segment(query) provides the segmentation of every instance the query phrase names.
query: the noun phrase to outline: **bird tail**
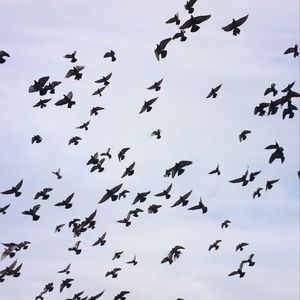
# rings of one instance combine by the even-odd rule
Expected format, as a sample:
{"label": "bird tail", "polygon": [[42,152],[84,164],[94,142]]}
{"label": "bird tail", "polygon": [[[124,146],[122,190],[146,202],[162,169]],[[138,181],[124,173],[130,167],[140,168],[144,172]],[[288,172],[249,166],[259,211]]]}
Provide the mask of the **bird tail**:
{"label": "bird tail", "polygon": [[235,36],[239,34],[240,34],[240,29],[238,28],[234,28],[233,32],[233,36],[234,34]]}

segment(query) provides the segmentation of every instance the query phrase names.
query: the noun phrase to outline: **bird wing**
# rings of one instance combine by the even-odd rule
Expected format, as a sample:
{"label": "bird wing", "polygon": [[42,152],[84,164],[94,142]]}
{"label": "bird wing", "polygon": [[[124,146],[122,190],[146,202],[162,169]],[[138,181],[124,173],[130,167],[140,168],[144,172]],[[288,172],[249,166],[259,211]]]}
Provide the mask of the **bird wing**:
{"label": "bird wing", "polygon": [[85,66],[77,66],[75,67],[78,72],[79,72],[85,68]]}
{"label": "bird wing", "polygon": [[239,272],[238,271],[234,271],[230,273],[229,272],[228,276],[233,276],[239,274]]}
{"label": "bird wing", "polygon": [[237,20],[236,21],[236,25],[237,27],[240,26],[247,20],[248,16],[248,15],[245,16]]}
{"label": "bird wing", "polygon": [[112,74],[112,72],[106,76],[105,77],[106,80],[109,80],[111,78]]}
{"label": "bird wing", "polygon": [[192,164],[192,161],[183,160],[179,162],[178,165],[179,168],[183,168],[184,167]]}
{"label": "bird wing", "polygon": [[172,39],[173,38],[169,38],[162,40],[159,45],[163,50],[167,45]]}
{"label": "bird wing", "polygon": [[39,209],[41,206],[42,205],[37,204],[39,205],[35,205],[32,209],[32,210],[35,214]]}
{"label": "bird wing", "polygon": [[118,185],[111,189],[111,193],[115,194],[116,193],[120,190],[123,184],[122,183]]}
{"label": "bird wing", "polygon": [[189,192],[185,194],[181,197],[183,199],[181,200],[186,200],[191,194],[193,190],[190,190]]}
{"label": "bird wing", "polygon": [[42,87],[45,85],[49,78],[49,76],[44,76],[46,77],[42,77],[38,80],[38,84]]}
{"label": "bird wing", "polygon": [[192,19],[191,18],[186,21],[179,27],[181,30],[186,29],[192,26]]}
{"label": "bird wing", "polygon": [[285,54],[294,53],[294,47],[291,47],[287,49],[284,53]]}
{"label": "bird wing", "polygon": [[66,104],[69,102],[64,98],[60,100],[59,100],[54,104],[57,106],[61,106]]}
{"label": "bird wing", "polygon": [[21,187],[23,183],[23,178],[15,187],[16,190],[19,190]]}
{"label": "bird wing", "polygon": [[199,24],[207,20],[212,16],[210,15],[204,15],[202,16],[198,16],[194,18],[194,22],[197,24]]}
{"label": "bird wing", "polygon": [[229,181],[229,182],[234,183],[239,183],[244,181],[243,177],[239,177],[241,178],[237,178]]}
{"label": "bird wing", "polygon": [[72,69],[70,69],[65,76],[65,78],[68,78],[74,75],[75,75],[75,71]]}
{"label": "bird wing", "polygon": [[233,22],[231,22],[231,23],[221,28],[225,31],[228,32],[234,29]]}

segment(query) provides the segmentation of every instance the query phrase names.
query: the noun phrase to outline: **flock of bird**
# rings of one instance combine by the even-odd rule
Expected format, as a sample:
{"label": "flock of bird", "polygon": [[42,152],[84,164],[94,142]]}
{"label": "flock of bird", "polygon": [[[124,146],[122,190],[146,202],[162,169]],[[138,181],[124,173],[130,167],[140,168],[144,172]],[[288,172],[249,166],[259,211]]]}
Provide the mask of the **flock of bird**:
{"label": "flock of bird", "polygon": [[[156,45],[154,53],[157,60],[164,59],[167,55],[167,45],[173,40],[179,39],[183,42],[187,39],[186,30],[190,28],[190,32],[197,32],[200,28],[200,24],[210,19],[211,15],[193,16],[195,0],[190,0],[183,6],[190,17],[182,24],[178,13],[166,21],[167,24],[175,23],[179,30],[172,38],[166,38]],[[294,98],[299,98],[300,94],[292,90],[295,82],[293,82],[281,90],[283,94],[280,98],[259,104],[254,110],[254,114],[260,116],[277,114],[279,108],[284,108],[282,112],[282,118],[293,118],[298,109],[292,102]],[[75,238],[79,238],[85,231],[95,229],[97,208],[90,215],[83,218],[75,218],[67,223],[57,225],[54,232],[59,233],[64,226],[69,228]],[[50,76],[44,76],[35,81],[29,88],[29,93],[37,93],[41,96],[54,95],[61,81],[50,81]],[[113,157],[109,147],[106,152],[92,154],[85,165],[90,166],[90,172],[103,172],[105,163]],[[21,242],[9,242],[1,243],[4,247],[0,261],[15,257],[19,251],[28,249],[31,244],[30,240]],[[116,201],[126,197],[130,191],[124,188],[122,183],[106,189],[98,204],[108,201]],[[165,170],[163,176],[172,178],[182,175],[193,162],[189,160],[180,160]],[[41,292],[36,296],[35,300],[43,300],[46,294],[58,288],[61,293],[73,285],[74,278],[64,278],[59,287],[55,287],[53,282],[47,283]],[[0,271],[0,282],[4,281],[9,277],[20,277],[23,263],[19,263],[16,259]],[[277,160],[283,163],[285,159],[284,148],[276,142],[265,147],[270,152],[269,164]],[[237,183],[245,186],[254,181],[262,171],[250,171],[248,167],[245,173],[229,181],[231,183]],[[235,36],[239,35],[241,31],[240,27],[249,19],[247,15],[237,19],[233,19],[231,23],[221,28],[226,32],[231,32]],[[175,245],[161,261],[162,264],[167,262],[171,265],[181,256],[185,247],[180,245]],[[113,76],[110,72],[94,82],[100,84],[92,95],[102,97]],[[252,267],[256,264],[253,260],[254,254],[250,254],[248,258],[242,260],[236,271],[229,272],[228,276],[238,275],[241,279],[245,275],[244,266]],[[132,219],[140,216],[145,211],[138,206],[128,212],[124,218],[115,221],[128,227],[132,225]],[[70,109],[76,104],[73,93],[71,90],[53,104],[57,106],[65,106]],[[19,198],[22,193],[23,178],[16,184],[9,188],[4,187],[1,195],[12,195]],[[66,72],[65,79],[72,78],[78,81],[82,79],[84,66],[77,65]],[[173,208],[178,206],[185,207],[189,204],[189,198],[193,191],[189,190],[185,194],[178,196],[169,207]],[[84,290],[65,300],[92,300],[100,298],[106,292],[103,290],[93,296],[84,295]],[[263,190],[268,191],[281,179],[276,179],[267,180],[265,188],[259,187],[253,191],[253,198],[260,197]],[[21,213],[31,217],[33,221],[38,221],[42,217],[38,214],[41,204],[37,204]],[[54,188],[45,187],[36,193],[34,200],[48,200]],[[155,97],[144,102],[138,114],[151,112],[153,106],[159,97]],[[209,210],[200,197],[199,202],[186,208],[191,211],[200,210],[204,215]],[[72,208],[73,192],[63,200],[53,205],[67,209]],[[137,192],[132,205],[145,202],[151,191]],[[131,162],[125,169],[120,178],[133,176],[135,172],[135,162]],[[171,198],[172,182],[162,191],[153,195],[156,197]],[[69,247],[67,251],[74,252],[76,256],[82,254],[81,240],[76,240],[74,245]],[[274,83],[263,92],[265,96],[271,95],[276,98],[278,91]],[[146,89],[156,92],[161,90],[163,79],[159,79]],[[122,268],[116,267],[104,273],[106,277],[116,278]],[[106,242],[106,231],[90,246],[104,246]],[[220,83],[208,93],[207,98],[216,98],[222,86]],[[49,104],[51,98],[39,100],[33,107],[43,109]],[[130,147],[120,149],[116,158],[121,162],[126,159],[126,154]],[[148,214],[156,214],[163,205],[157,204],[151,204],[148,208]],[[298,45],[287,49],[283,54],[291,54],[295,57],[299,56]],[[249,134],[252,134],[251,130],[245,129],[239,134],[239,141],[242,142],[247,139]],[[110,59],[112,63],[117,60],[115,51],[111,50],[104,54],[104,58]],[[73,64],[77,62],[77,51],[63,56]],[[96,105],[90,109],[90,116],[97,116],[104,108]],[[120,291],[113,300],[125,300],[130,291]],[[79,136],[74,136],[69,139],[68,144],[76,146],[83,139]],[[208,246],[208,251],[219,249],[222,240],[217,240]],[[4,63],[11,56],[3,49],[0,53],[0,63]],[[87,131],[92,120],[88,120],[74,128]],[[68,275],[71,271],[71,262],[57,273]],[[43,142],[42,137],[38,133],[31,138],[32,144]],[[248,242],[238,242],[235,251],[243,251],[244,247],[249,246]],[[208,175],[221,175],[219,163]],[[150,134],[158,139],[161,139],[161,129],[157,129]],[[60,167],[57,171],[52,172],[59,181],[63,178]],[[0,207],[0,214],[6,214],[10,204]],[[124,252],[120,251],[115,253],[112,260],[118,260]],[[221,225],[222,229],[229,227],[231,220],[225,220]],[[136,256],[132,260],[125,262],[134,266],[138,263]]]}

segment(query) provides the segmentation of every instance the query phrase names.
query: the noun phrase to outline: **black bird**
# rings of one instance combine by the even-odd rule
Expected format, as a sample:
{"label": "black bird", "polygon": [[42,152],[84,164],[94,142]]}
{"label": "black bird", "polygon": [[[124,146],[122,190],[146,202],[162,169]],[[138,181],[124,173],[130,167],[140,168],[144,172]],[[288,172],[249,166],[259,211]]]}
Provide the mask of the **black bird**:
{"label": "black bird", "polygon": [[191,190],[185,194],[184,195],[179,197],[179,199],[170,207],[175,207],[179,205],[185,206],[187,205],[189,201],[188,199],[192,192],[192,190]]}
{"label": "black bird", "polygon": [[72,101],[73,96],[73,92],[71,90],[67,95],[63,95],[63,99],[58,100],[55,104],[57,106],[67,105],[68,108],[73,108],[71,107],[77,103],[74,101]]}
{"label": "black bird", "polygon": [[151,133],[151,136],[156,136],[157,139],[160,139],[161,137],[161,130],[159,129],[155,130]]}
{"label": "black bird", "polygon": [[275,159],[280,159],[281,161],[281,163],[283,163],[285,159],[283,151],[284,151],[283,147],[279,146],[279,145],[276,141],[274,145],[270,145],[264,148],[267,150],[271,150],[275,149],[275,150],[271,155],[269,159],[269,163],[271,164]]}
{"label": "black bird", "polygon": [[32,145],[34,143],[41,143],[42,141],[42,139],[40,135],[34,135],[31,140]]}
{"label": "black bird", "polygon": [[70,203],[74,195],[74,193],[71,194],[64,200],[55,204],[55,206],[64,206],[66,210],[67,209],[68,209],[72,207],[72,203]]}
{"label": "black bird", "polygon": [[60,168],[56,171],[51,172],[58,177],[57,178],[57,179],[61,179],[62,177],[61,173],[60,175],[61,169]]}
{"label": "black bird", "polygon": [[86,165],[95,164],[97,164],[99,160],[98,157],[98,152],[96,152],[93,156],[92,154],[89,160]]}
{"label": "black bird", "polygon": [[119,259],[123,253],[125,251],[119,251],[121,252],[116,252],[113,257],[112,260]]}
{"label": "black bird", "polygon": [[179,15],[178,12],[171,18],[169,19],[164,23],[168,24],[175,23],[177,25],[181,24],[180,23]]}
{"label": "black bird", "polygon": [[123,189],[123,191],[119,193],[118,198],[118,199],[122,198],[126,198],[126,194],[131,192],[125,189],[124,191]]}
{"label": "black bird", "polygon": [[239,266],[238,270],[232,272],[227,275],[230,276],[239,275],[240,278],[244,277],[245,273],[245,272],[242,271],[243,266],[243,262],[241,262],[241,264]]}
{"label": "black bird", "polygon": [[129,291],[122,291],[114,297],[114,300],[126,300],[125,294],[126,295],[130,293]]}
{"label": "black bird", "polygon": [[112,278],[116,278],[118,275],[117,271],[118,272],[121,271],[121,268],[115,268],[111,271],[108,271],[105,276],[106,277],[110,276],[111,274]]}
{"label": "black bird", "polygon": [[121,149],[118,155],[119,162],[120,161],[121,161],[125,159],[125,153],[131,148],[126,147],[126,148]]}
{"label": "black bird", "polygon": [[44,92],[44,89],[43,89],[46,83],[49,79],[49,76],[45,76],[40,78],[36,81],[37,80],[34,80],[34,84],[29,87],[29,93],[35,92],[39,92],[41,96]]}
{"label": "black bird", "polygon": [[58,232],[60,232],[62,227],[66,226],[64,225],[66,224],[59,224],[61,225],[57,225],[55,229],[55,233]]}
{"label": "black bird", "polygon": [[265,190],[269,190],[272,189],[273,185],[274,184],[280,180],[281,179],[277,179],[275,180],[270,180],[266,182],[266,186]]}
{"label": "black bird", "polygon": [[256,188],[258,189],[253,193],[253,200],[256,196],[259,197],[261,196],[261,190],[262,192],[263,188],[258,187],[260,188]]}
{"label": "black bird", "polygon": [[46,94],[48,90],[49,92],[50,90],[50,94],[55,94],[55,90],[56,86],[60,85],[61,83],[61,81],[53,81],[49,83],[48,82],[48,86],[47,84],[44,89]]}
{"label": "black bird", "polygon": [[288,86],[281,91],[283,93],[285,93],[291,91],[291,90],[295,83],[295,81],[293,82],[292,83],[287,85]]}
{"label": "black bird", "polygon": [[161,197],[165,196],[167,200],[168,199],[171,197],[170,194],[169,194],[172,188],[172,184],[170,184],[167,188],[166,190],[162,190],[164,191],[157,194],[153,195],[157,197]]}
{"label": "black bird", "polygon": [[79,255],[80,254],[82,250],[78,248],[80,247],[79,246],[81,242],[80,240],[78,241],[77,241],[73,247],[68,248],[68,251],[74,251],[76,255]]}
{"label": "black bird", "polygon": [[150,214],[154,213],[152,214],[155,214],[159,211],[157,210],[163,206],[161,205],[152,204],[152,206],[151,204],[148,208],[148,213]]}
{"label": "black bird", "polygon": [[221,226],[222,230],[224,228],[228,228],[228,227],[231,222],[230,220],[226,220],[222,222]]}
{"label": "black bird", "polygon": [[258,172],[251,172],[249,176],[249,181],[253,181],[256,177],[258,175],[262,172],[260,171],[256,171]]}
{"label": "black bird", "polygon": [[0,63],[2,64],[7,60],[3,57],[10,57],[10,56],[6,51],[2,50],[0,52]]}
{"label": "black bird", "polygon": [[209,174],[215,174],[215,173],[219,176],[221,173],[219,169],[219,163],[216,168],[216,169],[213,170],[208,173]]}
{"label": "black bird", "polygon": [[91,117],[93,114],[95,115],[98,115],[98,111],[104,110],[104,108],[102,107],[96,106],[98,107],[93,107],[90,112]]}
{"label": "black bird", "polygon": [[131,214],[129,213],[128,213],[126,218],[120,219],[122,220],[117,220],[116,222],[123,224],[125,224],[126,227],[129,227],[131,224],[130,220],[129,222]]}
{"label": "black bird", "polygon": [[39,199],[37,198],[42,197],[43,200],[47,200],[48,199],[50,195],[47,194],[53,190],[52,188],[44,188],[44,189],[36,193],[35,198],[34,196],[34,200]]}
{"label": "black bird", "polygon": [[77,53],[77,51],[75,51],[71,54],[68,54],[64,55],[64,58],[71,59],[71,62],[74,63],[77,61],[77,58],[75,57]]}
{"label": "black bird", "polygon": [[219,243],[223,240],[216,240],[215,242],[210,245],[208,250],[211,251],[214,247],[216,251],[217,250],[219,249]]}
{"label": "black bird", "polygon": [[167,55],[167,50],[165,50],[165,49],[167,45],[172,39],[173,38],[168,38],[163,40],[158,44],[156,45],[156,49],[154,51],[156,57],[159,62],[160,57],[163,58],[165,58]]}
{"label": "black bird", "polygon": [[61,284],[60,287],[60,292],[62,292],[64,288],[70,288],[72,284],[70,283],[75,279],[68,278],[64,280],[63,279]]}
{"label": "black bird", "polygon": [[107,156],[110,160],[112,156],[111,157],[110,150],[111,150],[109,147],[105,153],[101,153],[100,156]]}
{"label": "black bird", "polygon": [[44,108],[48,105],[45,104],[47,103],[52,100],[51,99],[51,98],[49,99],[43,99],[45,100],[39,99],[41,100],[34,105],[33,106],[33,107],[37,107]]}
{"label": "black bird", "polygon": [[193,15],[191,15],[189,20],[188,20],[182,25],[179,28],[182,30],[189,28],[191,28],[190,30],[191,32],[195,32],[199,30],[201,28],[198,25],[207,20],[212,16],[210,15],[205,15],[201,16],[193,17]]}
{"label": "black bird", "polygon": [[176,175],[177,174],[179,176],[183,174],[185,170],[184,167],[188,166],[192,164],[192,161],[183,160],[177,163],[175,163],[175,165],[171,168],[167,170],[171,173],[169,173],[172,177],[173,179]]}
{"label": "black bird", "polygon": [[193,7],[197,0],[188,0],[184,6],[184,8],[189,12],[187,13],[192,14],[194,12],[194,8]]}
{"label": "black bird", "polygon": [[95,172],[93,171],[98,170],[98,172],[100,172],[104,171],[104,168],[102,166],[105,160],[104,158],[100,160],[97,160],[99,161],[95,164],[94,164],[90,171],[91,172]]}
{"label": "black bird", "polygon": [[272,82],[271,87],[267,88],[264,93],[265,96],[269,94],[270,93],[274,94],[273,95],[273,97],[277,95],[278,92],[275,87],[275,83],[273,83]]}
{"label": "black bird", "polygon": [[126,168],[122,176],[120,177],[123,178],[126,176],[132,176],[134,174],[134,170],[135,162],[133,162],[130,166]]}
{"label": "black bird", "polygon": [[242,265],[246,263],[248,263],[248,266],[254,266],[255,264],[256,263],[252,260],[254,256],[254,254],[250,254],[248,259],[247,260],[243,260],[242,263]]}
{"label": "black bird", "polygon": [[116,61],[115,52],[113,50],[109,50],[111,51],[105,53],[104,56],[104,58],[111,58],[112,63],[113,62]]}
{"label": "black bird", "polygon": [[216,86],[218,87],[212,88],[210,92],[206,98],[210,98],[211,97],[215,98],[217,97],[217,93],[221,87],[222,85],[221,83],[220,85]]}
{"label": "black bird", "polygon": [[187,37],[186,38],[185,33],[186,31],[182,29],[180,29],[180,31],[174,34],[173,38],[172,39],[174,40],[180,38],[181,43],[182,42],[186,41]]}
{"label": "black bird", "polygon": [[66,268],[65,268],[57,272],[60,273],[62,274],[63,273],[69,274],[70,272],[71,263],[69,263]]}
{"label": "black bird", "polygon": [[242,181],[242,186],[246,186],[248,183],[247,177],[248,175],[248,168],[242,177],[237,178],[229,181],[229,182],[234,183],[241,183]]}
{"label": "black bird", "polygon": [[247,19],[248,17],[248,15],[245,16],[237,20],[233,19],[233,21],[229,24],[224,27],[221,28],[226,32],[233,31],[233,35],[238,36],[236,35],[240,34],[240,29],[238,27],[242,25]]}
{"label": "black bird", "polygon": [[0,213],[4,214],[3,215],[7,213],[6,210],[9,208],[10,204],[7,205],[3,207],[0,207]]}
{"label": "black bird", "polygon": [[292,53],[295,58],[298,56],[299,56],[298,46],[296,43],[294,47],[291,47],[286,50],[285,50],[284,54],[288,54]]}
{"label": "black bird", "polygon": [[87,300],[87,297],[89,296],[84,297],[86,298],[81,298],[81,295],[85,292],[84,291],[74,294],[73,298],[69,298],[65,300]]}
{"label": "black bird", "polygon": [[137,208],[133,210],[130,210],[128,214],[131,216],[132,215],[134,217],[138,217],[139,215],[138,214],[142,212],[143,212],[143,210],[139,208]]}
{"label": "black bird", "polygon": [[106,76],[104,76],[100,79],[95,81],[95,83],[102,83],[106,86],[110,83],[109,81],[110,77],[111,79],[112,73],[111,73]]}
{"label": "black bird", "polygon": [[74,144],[75,145],[76,145],[80,142],[78,141],[82,139],[81,138],[77,136],[73,137],[69,140],[68,145]]}
{"label": "black bird", "polygon": [[9,194],[13,194],[16,196],[14,197],[19,197],[21,194],[21,192],[19,191],[23,183],[23,179],[19,182],[18,182],[16,186],[12,186],[11,189],[6,190],[0,193],[3,194],[7,195]]}
{"label": "black bird", "polygon": [[248,137],[246,136],[252,132],[249,130],[244,130],[240,133],[239,137],[239,141],[241,142],[243,141]]}
{"label": "black bird", "polygon": [[101,97],[102,96],[102,92],[105,90],[106,86],[99,88],[94,92],[93,91],[92,95],[99,95]]}
{"label": "black bird", "polygon": [[140,114],[144,112],[144,111],[149,112],[152,110],[152,106],[151,105],[159,98],[157,97],[152,99],[151,99],[147,101],[145,101],[139,113]]}
{"label": "black bird", "polygon": [[269,108],[269,103],[260,103],[259,105],[255,107],[254,111],[254,115],[264,116],[266,112],[265,110],[268,106]]}
{"label": "black bird", "polygon": [[106,235],[106,231],[103,235],[102,233],[102,236],[98,238],[98,240],[91,245],[94,246],[101,244],[99,245],[101,246],[105,245],[106,241],[105,239]]}
{"label": "black bird", "polygon": [[250,245],[246,242],[241,242],[243,243],[240,243],[236,246],[235,251],[243,251],[245,246],[246,246]]}
{"label": "black bird", "polygon": [[203,204],[202,199],[200,196],[200,200],[198,204],[187,209],[190,210],[196,210],[201,209],[203,214],[205,214],[207,211],[208,210],[206,206]]}
{"label": "black bird", "polygon": [[90,123],[90,119],[89,121],[85,122],[81,125],[77,127],[75,128],[77,129],[85,129],[87,131],[89,128],[88,127]]}
{"label": "black bird", "polygon": [[282,115],[282,117],[284,120],[287,115],[288,115],[289,118],[293,118],[295,114],[294,111],[297,110],[298,110],[298,108],[292,104],[290,103],[288,103],[288,107],[284,109]]}
{"label": "black bird", "polygon": [[121,189],[121,188],[123,184],[120,184],[116,186],[111,189],[106,189],[106,193],[104,195],[98,203],[102,203],[106,201],[110,198],[111,198],[113,202],[114,201],[118,199],[118,195],[115,194]]}
{"label": "black bird", "polygon": [[154,89],[155,91],[159,91],[161,89],[161,85],[163,81],[163,79],[159,80],[159,81],[154,83],[154,84],[147,88],[148,90],[152,90]]}
{"label": "black bird", "polygon": [[76,66],[69,70],[65,76],[65,78],[71,78],[69,77],[74,76],[75,81],[76,80],[80,80],[82,77],[82,73],[79,72],[81,71],[86,67],[82,66]]}
{"label": "black bird", "polygon": [[30,209],[22,212],[22,214],[27,215],[33,216],[32,217],[33,221],[37,221],[40,217],[40,216],[36,214],[39,209],[42,206],[40,205],[34,205],[36,206],[32,206],[34,207]]}
{"label": "black bird", "polygon": [[150,193],[152,191],[148,191],[148,192],[137,193],[137,195],[134,200],[132,204],[133,205],[139,202],[141,202],[141,203],[145,201],[147,197]]}
{"label": "black bird", "polygon": [[169,264],[172,264],[174,261],[175,260],[179,258],[182,253],[181,250],[186,248],[182,247],[184,246],[177,245],[171,249],[166,257],[162,259],[161,263],[169,262]]}

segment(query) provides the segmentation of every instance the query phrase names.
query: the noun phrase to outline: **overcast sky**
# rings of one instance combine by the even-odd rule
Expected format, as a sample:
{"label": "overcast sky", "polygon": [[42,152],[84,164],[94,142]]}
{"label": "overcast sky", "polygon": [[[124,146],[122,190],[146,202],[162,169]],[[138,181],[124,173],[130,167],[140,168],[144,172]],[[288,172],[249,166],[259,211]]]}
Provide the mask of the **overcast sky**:
{"label": "overcast sky", "polygon": [[[282,96],[281,90],[295,80],[294,90],[299,92],[299,58],[283,54],[286,49],[299,43],[299,0],[260,0],[196,1],[194,16],[211,14],[211,18],[200,25],[200,30],[194,33],[187,31],[187,41],[172,40],[167,47],[167,58],[157,61],[153,52],[158,42],[175,34],[179,30],[175,24],[164,24],[178,11],[182,23],[190,17],[184,8],[185,0],[148,1],[126,0],[118,1],[38,0],[14,1],[2,0],[0,13],[1,35],[0,49],[11,54],[0,68],[0,94],[1,110],[0,127],[1,153],[0,160],[1,172],[0,191],[4,191],[23,179],[21,198],[0,194],[0,208],[10,203],[6,215],[0,215],[0,243],[31,241],[29,248],[15,255],[23,265],[20,278],[7,277],[0,287],[0,300],[31,300],[42,291],[45,284],[54,282],[54,291],[46,295],[45,299],[66,299],[83,290],[90,297],[105,289],[102,299],[111,299],[122,290],[130,291],[127,300],[173,300],[180,298],[187,300],[278,299],[299,299],[299,147],[299,112],[295,112],[295,118],[282,120],[281,108],[276,115],[260,117],[252,113],[259,102],[268,102]],[[74,239],[70,228],[65,226],[60,233],[54,233],[55,226],[69,221],[76,217],[83,219],[92,213],[97,208],[96,227]],[[55,95],[40,97],[38,93],[28,93],[29,86],[43,75],[62,82],[56,89]],[[121,184],[130,192],[125,200],[97,204],[107,189]],[[105,159],[103,173],[91,172],[86,163],[92,154],[104,152],[111,147],[112,159]],[[181,160],[194,161],[179,178],[163,177],[165,170]],[[272,151],[263,149],[276,141],[284,148],[285,162],[267,163]],[[237,37],[220,29],[229,22],[249,14]],[[253,267],[245,266],[245,278],[228,277],[250,253],[255,253]],[[159,263],[176,244],[185,247],[182,256],[171,265]],[[263,171],[245,187],[227,181],[242,176],[248,167],[250,172]],[[145,211],[127,227],[115,221],[126,217],[129,210],[137,207]],[[112,77],[101,98],[91,94],[102,85],[94,82],[111,72]],[[70,109],[53,105],[71,90],[76,104]],[[76,65],[85,66],[81,80],[65,79],[66,72]],[[20,212],[40,203],[40,221],[35,222]],[[266,180],[280,179],[270,191],[263,190],[260,198],[251,198],[257,187],[265,188]],[[169,208],[179,197],[192,189],[187,207]],[[54,188],[48,200],[34,200],[35,193],[46,187]],[[75,192],[71,210],[53,206]],[[158,97],[151,112],[139,114],[144,101]],[[146,201],[133,206],[132,202],[138,192],[152,191]],[[200,196],[208,209],[207,213],[186,210],[199,202]],[[67,277],[75,279],[71,287],[59,294],[59,284]],[[173,183],[170,200],[153,196],[166,188]],[[108,243],[102,247],[90,247],[106,230]],[[264,96],[264,90],[276,82],[278,97]],[[79,256],[66,250],[81,239],[82,252]],[[121,178],[125,168],[135,161],[135,175]],[[146,87],[164,78],[160,92],[150,91]],[[45,109],[32,107],[38,100],[52,97]],[[223,84],[215,99],[206,99],[211,88]],[[122,268],[117,278],[105,277],[105,273],[116,267]],[[163,205],[157,214],[148,214],[147,209],[153,203]],[[74,64],[62,56],[76,50],[78,61]],[[123,162],[118,162],[117,155],[123,147],[130,147]],[[101,106],[105,108],[98,116],[89,116],[92,106]],[[113,49],[116,53],[116,62],[103,58],[104,53]],[[218,251],[208,251],[209,245],[217,239],[222,240]],[[245,128],[252,131],[244,142],[239,143],[239,135]],[[68,145],[69,138],[76,135],[82,138],[78,146]],[[242,241],[250,244],[241,252],[235,252],[235,246]],[[69,276],[58,274],[69,263],[73,264]],[[88,132],[74,128],[91,119]],[[31,144],[31,137],[38,134],[44,139],[40,144]],[[14,258],[7,258],[0,262],[0,271],[12,262]],[[159,128],[163,137],[159,140],[149,134]],[[220,164],[221,176],[207,174]],[[60,168],[63,178],[59,181],[51,172]],[[221,223],[228,218],[232,222],[227,229],[221,229]],[[120,259],[111,261],[116,251],[125,251]],[[138,262],[136,266],[125,264],[135,256]],[[299,99],[294,98],[292,103],[299,108]]]}

